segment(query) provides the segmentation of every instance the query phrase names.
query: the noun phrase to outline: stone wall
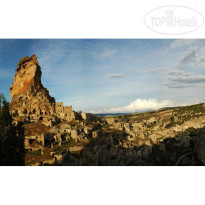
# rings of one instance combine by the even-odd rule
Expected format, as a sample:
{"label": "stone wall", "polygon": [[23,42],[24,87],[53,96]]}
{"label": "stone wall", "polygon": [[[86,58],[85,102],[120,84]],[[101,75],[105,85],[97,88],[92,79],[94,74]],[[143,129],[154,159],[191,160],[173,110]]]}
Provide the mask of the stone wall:
{"label": "stone wall", "polygon": [[72,107],[73,106],[65,106],[63,107],[64,113],[72,113],[73,112]]}
{"label": "stone wall", "polygon": [[88,113],[81,113],[81,116],[83,120],[90,122],[95,122],[100,121],[101,118],[92,114]]}
{"label": "stone wall", "polygon": [[55,111],[57,114],[64,113],[63,106],[63,102],[56,102],[55,105]]}

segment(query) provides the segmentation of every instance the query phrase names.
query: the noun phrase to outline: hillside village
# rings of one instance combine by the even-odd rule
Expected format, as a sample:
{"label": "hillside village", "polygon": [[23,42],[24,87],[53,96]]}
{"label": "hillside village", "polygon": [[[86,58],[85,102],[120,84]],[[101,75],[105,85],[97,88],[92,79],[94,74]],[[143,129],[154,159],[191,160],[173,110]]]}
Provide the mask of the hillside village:
{"label": "hillside village", "polygon": [[25,146],[26,152],[25,161],[25,165],[109,165],[113,166],[134,165],[204,165],[205,161],[205,103],[189,106],[174,108],[169,108],[153,111],[141,113],[109,117],[102,117],[86,113],[81,113],[73,111],[72,106],[64,106],[63,102],[56,102],[54,97],[51,97],[48,90],[43,87],[41,80],[41,68],[37,60],[36,54],[30,57],[23,57],[18,63],[12,86],[10,88],[11,99],[10,110],[15,123],[24,122],[25,136]]}

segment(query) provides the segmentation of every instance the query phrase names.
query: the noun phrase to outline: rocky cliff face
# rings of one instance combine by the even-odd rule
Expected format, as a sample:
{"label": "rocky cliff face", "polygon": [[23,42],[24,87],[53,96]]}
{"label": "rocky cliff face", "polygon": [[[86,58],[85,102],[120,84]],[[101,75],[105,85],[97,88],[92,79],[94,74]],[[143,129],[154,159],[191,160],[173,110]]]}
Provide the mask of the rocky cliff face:
{"label": "rocky cliff face", "polygon": [[31,56],[33,57],[23,57],[18,63],[16,70],[17,72],[14,77],[14,81],[10,88],[11,102],[11,109],[13,112],[16,111],[19,113],[20,110],[24,114],[33,114],[37,113],[42,114],[50,114],[50,113],[53,109],[53,103],[55,103],[55,99],[49,95],[49,91],[45,88],[43,86],[41,80],[41,68],[38,63],[36,55]]}

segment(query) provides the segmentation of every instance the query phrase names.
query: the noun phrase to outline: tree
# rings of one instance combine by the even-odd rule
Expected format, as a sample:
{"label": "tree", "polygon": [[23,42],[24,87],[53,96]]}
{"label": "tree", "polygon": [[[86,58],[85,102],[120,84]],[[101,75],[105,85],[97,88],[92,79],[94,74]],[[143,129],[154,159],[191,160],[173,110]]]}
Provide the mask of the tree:
{"label": "tree", "polygon": [[24,133],[23,124],[19,123],[16,125],[13,124],[13,120],[9,110],[9,104],[6,100],[4,96],[0,93],[0,165],[6,165],[4,166],[13,165],[24,165],[25,152],[24,145]]}

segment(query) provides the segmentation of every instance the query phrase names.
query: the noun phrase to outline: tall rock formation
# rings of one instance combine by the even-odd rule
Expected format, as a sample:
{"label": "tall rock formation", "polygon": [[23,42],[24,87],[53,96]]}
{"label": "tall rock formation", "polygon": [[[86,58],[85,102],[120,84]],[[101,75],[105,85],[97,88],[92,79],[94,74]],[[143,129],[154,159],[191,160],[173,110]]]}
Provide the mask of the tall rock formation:
{"label": "tall rock formation", "polygon": [[49,91],[43,87],[41,80],[41,74],[42,76],[41,68],[37,60],[36,54],[30,57],[26,56],[21,59],[18,63],[16,70],[17,72],[14,77],[14,81],[10,88],[11,102],[11,110],[14,116],[28,117],[30,115],[35,114],[37,118],[42,115],[51,115],[54,111],[54,107],[55,99],[49,95]]}

